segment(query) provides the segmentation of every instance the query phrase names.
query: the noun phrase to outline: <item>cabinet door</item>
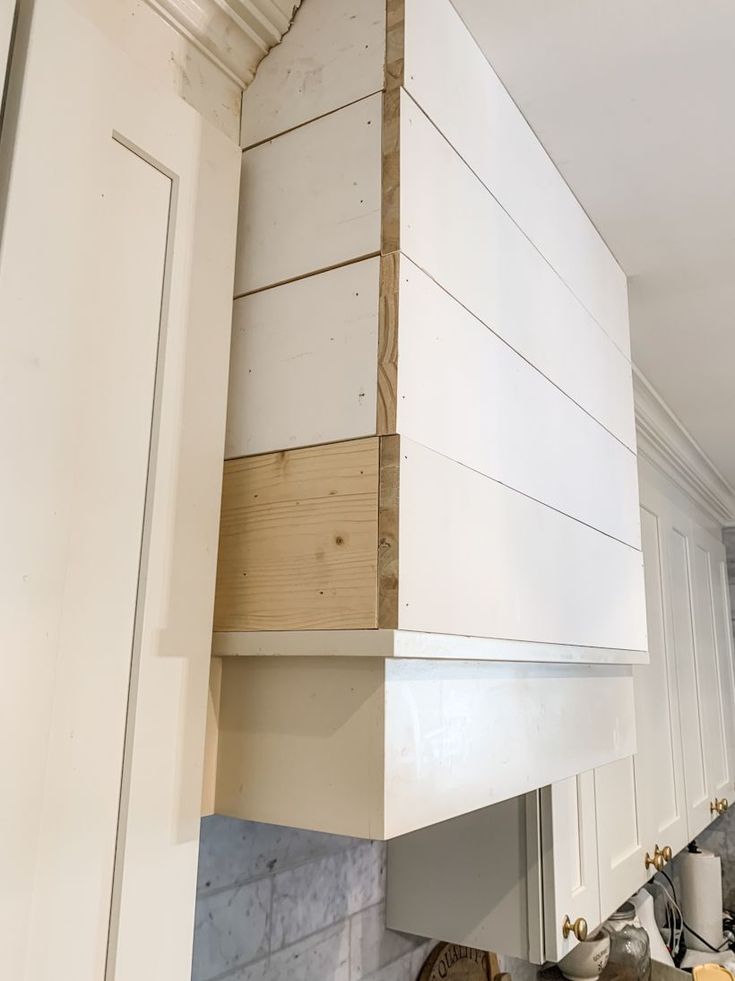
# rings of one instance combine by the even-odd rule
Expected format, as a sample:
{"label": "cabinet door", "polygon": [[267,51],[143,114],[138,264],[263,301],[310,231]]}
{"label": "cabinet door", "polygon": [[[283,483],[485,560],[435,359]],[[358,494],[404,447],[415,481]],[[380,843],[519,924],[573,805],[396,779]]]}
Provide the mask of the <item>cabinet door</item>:
{"label": "cabinet door", "polygon": [[704,713],[707,699],[700,668],[699,650],[695,640],[694,613],[694,585],[692,571],[691,523],[680,513],[672,509],[672,520],[667,532],[667,550],[669,558],[672,615],[681,725],[687,814],[688,837],[693,839],[710,821],[710,797],[705,759],[705,726]]}
{"label": "cabinet door", "polygon": [[[667,569],[666,532],[668,517],[668,501],[661,495],[642,482],[641,523],[645,578],[650,664],[634,667],[637,741],[636,761],[639,777],[639,817],[641,838],[651,854],[656,845],[669,846],[675,854],[687,844],[686,802],[684,780],[679,706],[674,649],[670,587]],[[642,882],[645,874],[641,866],[640,875]]]}
{"label": "cabinet door", "polygon": [[0,261],[0,447],[3,463],[0,649],[7,653],[0,695],[0,768],[7,788],[2,807],[0,918],[3,924],[0,976],[11,978],[179,978],[189,977],[228,359],[239,150],[179,100],[156,91],[63,0],[37,0],[21,6],[0,149],[0,193],[5,193]]}
{"label": "cabinet door", "polygon": [[645,880],[645,854],[650,845],[642,837],[639,816],[641,809],[641,778],[636,757],[632,756],[595,769],[595,789],[597,810],[598,847],[601,913],[603,920],[632,894]]}
{"label": "cabinet door", "polygon": [[701,528],[694,526],[692,534],[695,641],[701,709],[703,718],[705,769],[710,799],[732,797],[732,782],[728,752],[728,732],[732,719],[732,701],[731,672],[725,661],[725,652],[720,650],[722,642],[717,622],[726,614],[717,600],[722,591],[717,588],[719,577],[718,568],[724,557],[724,546]]}
{"label": "cabinet door", "polygon": [[556,783],[541,790],[541,836],[545,957],[556,962],[577,944],[574,935],[563,938],[562,925],[566,915],[572,922],[582,916],[587,922],[590,935],[601,920],[597,849],[596,809],[593,770]]}
{"label": "cabinet door", "polygon": [[735,778],[735,670],[733,644],[733,626],[726,555],[723,543],[717,543],[717,547],[711,552],[711,560],[715,633],[724,709],[725,735],[730,783],[727,796],[732,797],[732,793],[735,789],[733,782]]}

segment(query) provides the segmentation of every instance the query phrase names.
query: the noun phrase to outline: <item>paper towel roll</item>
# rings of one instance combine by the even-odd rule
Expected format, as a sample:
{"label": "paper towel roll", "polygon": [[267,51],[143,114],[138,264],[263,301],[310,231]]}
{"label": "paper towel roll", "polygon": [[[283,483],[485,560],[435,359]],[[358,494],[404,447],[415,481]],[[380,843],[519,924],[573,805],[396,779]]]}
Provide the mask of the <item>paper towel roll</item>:
{"label": "paper towel roll", "polygon": [[[688,925],[715,948],[719,948],[723,942],[721,858],[708,850],[696,853],[684,852],[677,860],[680,878],[681,909],[685,920]],[[684,930],[687,948],[701,950],[710,949],[688,930]]]}

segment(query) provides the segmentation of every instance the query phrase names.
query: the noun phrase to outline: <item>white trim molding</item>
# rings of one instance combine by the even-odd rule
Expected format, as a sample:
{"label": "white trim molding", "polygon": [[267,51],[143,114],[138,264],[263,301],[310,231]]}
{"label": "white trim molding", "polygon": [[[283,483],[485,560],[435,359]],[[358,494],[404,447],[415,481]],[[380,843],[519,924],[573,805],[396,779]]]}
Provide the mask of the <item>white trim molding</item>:
{"label": "white trim molding", "polygon": [[147,0],[148,4],[209,58],[230,78],[245,89],[252,81],[258,64],[271,48],[277,44],[289,28],[301,0]]}
{"label": "white trim molding", "polygon": [[735,521],[735,490],[712,462],[704,451],[638,369],[633,365],[633,377],[638,454],[676,482],[683,492],[722,525],[732,525]]}

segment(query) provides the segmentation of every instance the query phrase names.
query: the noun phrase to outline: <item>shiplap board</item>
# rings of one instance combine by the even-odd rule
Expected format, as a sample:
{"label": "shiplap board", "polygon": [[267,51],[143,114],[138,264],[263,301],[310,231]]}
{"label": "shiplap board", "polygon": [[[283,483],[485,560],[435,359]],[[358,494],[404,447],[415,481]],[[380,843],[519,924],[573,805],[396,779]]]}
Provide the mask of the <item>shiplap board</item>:
{"label": "shiplap board", "polygon": [[225,453],[227,458],[336,441],[375,434],[376,420],[378,319],[380,259],[373,258],[237,299],[234,305],[227,430]]}
{"label": "shiplap board", "polygon": [[631,448],[635,448],[632,379],[630,363],[508,215],[406,93],[401,94],[401,248],[404,253],[501,337]]}
{"label": "shiplap board", "polygon": [[633,694],[629,667],[484,663],[480,662],[358,658],[245,658],[223,658],[216,799],[218,813],[267,822],[372,838],[390,838],[517,795],[549,779],[556,780],[632,751],[634,747]]}
{"label": "shiplap board", "polygon": [[378,438],[370,438],[232,460],[225,463],[214,619],[214,630],[235,630],[293,628],[373,628],[377,626]]}
{"label": "shiplap board", "polygon": [[[408,91],[500,202],[626,356],[630,356],[626,276],[473,39],[449,0],[405,0],[405,84]],[[452,85],[446,84],[446,71],[451,74]],[[445,65],[445,71],[437,72],[437,63]]]}
{"label": "shiplap board", "polygon": [[316,630],[221,631],[213,634],[212,657],[246,656],[387,657],[558,663],[648,664],[648,652],[528,642],[402,630],[381,629],[373,630]]}
{"label": "shiplap board", "polygon": [[243,152],[235,286],[236,296],[379,252],[381,236],[381,134],[382,94],[377,94]]}
{"label": "shiplap board", "polygon": [[402,438],[399,511],[400,545],[399,629],[456,633],[530,641],[635,650],[647,649],[642,553],[412,441]]}
{"label": "shiplap board", "polygon": [[399,366],[397,412],[398,432],[637,548],[641,547],[636,456],[407,258],[402,256],[400,270]]}
{"label": "shiplap board", "polygon": [[298,11],[288,32],[259,65],[254,80],[244,94],[242,108],[241,141],[246,148],[379,91],[383,85],[386,7],[386,0],[308,0]]}

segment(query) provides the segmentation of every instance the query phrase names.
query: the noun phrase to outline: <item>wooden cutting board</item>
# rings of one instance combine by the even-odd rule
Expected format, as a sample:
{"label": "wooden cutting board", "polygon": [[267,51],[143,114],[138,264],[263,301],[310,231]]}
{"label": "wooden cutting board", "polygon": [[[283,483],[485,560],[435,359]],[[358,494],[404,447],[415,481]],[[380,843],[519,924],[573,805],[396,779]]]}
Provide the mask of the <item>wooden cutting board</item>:
{"label": "wooden cutting board", "polygon": [[440,943],[431,952],[420,971],[417,981],[510,981],[510,974],[500,974],[497,957],[495,953],[449,943]]}

